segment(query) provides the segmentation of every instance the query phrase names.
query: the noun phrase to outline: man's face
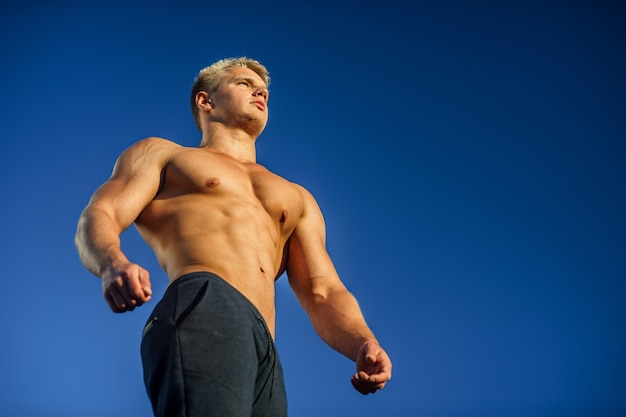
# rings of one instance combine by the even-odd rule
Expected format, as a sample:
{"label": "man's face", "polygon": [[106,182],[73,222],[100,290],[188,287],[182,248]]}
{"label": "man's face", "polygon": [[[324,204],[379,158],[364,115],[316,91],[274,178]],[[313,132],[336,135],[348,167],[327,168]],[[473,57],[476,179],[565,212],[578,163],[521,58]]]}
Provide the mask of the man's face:
{"label": "man's face", "polygon": [[267,104],[269,93],[266,85],[260,76],[250,69],[243,67],[233,67],[225,70],[225,74],[221,80],[218,90],[210,95],[211,105],[211,117],[215,120],[230,126],[241,128],[251,134],[259,135],[266,125],[268,118],[268,109]]}

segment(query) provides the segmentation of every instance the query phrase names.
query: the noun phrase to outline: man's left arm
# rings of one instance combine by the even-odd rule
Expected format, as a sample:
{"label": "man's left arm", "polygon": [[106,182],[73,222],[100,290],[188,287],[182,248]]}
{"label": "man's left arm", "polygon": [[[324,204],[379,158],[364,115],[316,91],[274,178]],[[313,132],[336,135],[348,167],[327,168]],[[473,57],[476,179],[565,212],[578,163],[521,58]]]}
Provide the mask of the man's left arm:
{"label": "man's left arm", "polygon": [[305,205],[303,213],[289,240],[287,271],[289,282],[300,303],[308,315],[314,328],[321,338],[331,347],[356,362],[356,372],[351,379],[356,390],[364,394],[373,393],[382,388],[391,377],[392,362],[366,323],[357,301],[341,281],[326,249],[325,226],[323,216],[312,195],[301,187]]}

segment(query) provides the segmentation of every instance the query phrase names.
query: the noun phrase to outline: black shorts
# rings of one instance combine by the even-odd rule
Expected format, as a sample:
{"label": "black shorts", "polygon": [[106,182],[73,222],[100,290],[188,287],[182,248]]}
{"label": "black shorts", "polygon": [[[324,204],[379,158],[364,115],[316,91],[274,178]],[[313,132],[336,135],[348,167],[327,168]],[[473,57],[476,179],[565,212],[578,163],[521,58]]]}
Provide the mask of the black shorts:
{"label": "black shorts", "polygon": [[233,287],[214,273],[197,272],[182,276],[171,284],[151,315],[143,331],[141,349],[145,385],[156,417],[281,417],[287,415],[287,402],[282,369],[275,346],[265,321],[252,303]]}

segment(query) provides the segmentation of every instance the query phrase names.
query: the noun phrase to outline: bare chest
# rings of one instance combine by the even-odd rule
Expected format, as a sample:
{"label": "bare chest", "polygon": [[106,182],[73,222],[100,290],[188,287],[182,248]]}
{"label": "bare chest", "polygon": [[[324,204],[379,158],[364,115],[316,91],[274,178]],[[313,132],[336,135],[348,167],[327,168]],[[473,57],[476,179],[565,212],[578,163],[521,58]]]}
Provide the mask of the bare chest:
{"label": "bare chest", "polygon": [[191,196],[206,197],[202,200],[211,206],[227,209],[231,206],[241,207],[247,205],[252,209],[262,209],[283,228],[292,228],[303,211],[302,195],[294,184],[256,164],[242,164],[228,157],[198,152],[189,152],[172,158],[163,171],[160,190],[155,200],[169,200]]}

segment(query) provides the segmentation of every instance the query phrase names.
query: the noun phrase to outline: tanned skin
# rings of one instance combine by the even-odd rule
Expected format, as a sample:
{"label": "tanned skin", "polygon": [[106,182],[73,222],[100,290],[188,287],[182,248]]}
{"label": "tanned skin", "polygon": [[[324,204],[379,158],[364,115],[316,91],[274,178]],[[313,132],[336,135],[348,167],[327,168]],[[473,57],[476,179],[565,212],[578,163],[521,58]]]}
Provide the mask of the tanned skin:
{"label": "tanned skin", "polygon": [[203,137],[198,148],[183,147],[165,139],[152,137],[138,142],[123,152],[116,163],[111,178],[96,191],[80,218],[76,236],[76,244],[82,261],[88,270],[101,277],[104,297],[112,311],[119,313],[129,311],[149,301],[152,295],[149,271],[126,258],[120,247],[120,233],[134,223],[142,237],[152,249],[171,282],[189,272],[206,271],[217,274],[238,290],[257,307],[267,322],[273,336],[275,332],[275,280],[286,270],[290,285],[319,335],[330,346],[356,362],[356,371],[351,382],[360,393],[367,394],[382,389],[391,377],[392,363],[365,322],[356,300],[341,281],[326,249],[324,219],[314,197],[302,187],[270,172],[256,162],[256,140],[264,129],[268,118],[268,90],[262,78],[245,66],[226,69],[217,91],[211,94],[199,92],[196,97]]}

